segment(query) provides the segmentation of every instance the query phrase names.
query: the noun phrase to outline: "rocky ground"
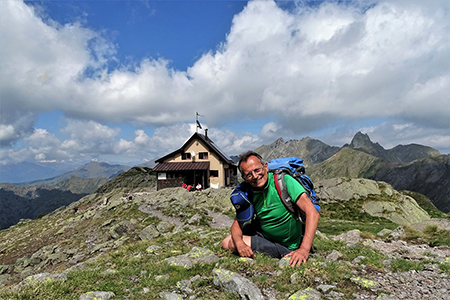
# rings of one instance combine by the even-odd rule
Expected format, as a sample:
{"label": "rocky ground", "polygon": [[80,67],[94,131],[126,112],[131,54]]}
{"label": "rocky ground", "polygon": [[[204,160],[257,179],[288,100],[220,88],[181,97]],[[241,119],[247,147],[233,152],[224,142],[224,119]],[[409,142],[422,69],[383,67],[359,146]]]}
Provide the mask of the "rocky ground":
{"label": "rocky ground", "polygon": [[[365,265],[360,263],[365,257],[357,257],[350,263],[358,266],[359,271],[354,271],[354,275],[353,280],[372,291],[381,291],[387,294],[381,298],[363,294],[354,294],[355,299],[450,299],[450,279],[448,274],[442,272],[439,267],[440,264],[450,265],[450,247],[446,246],[437,247],[433,247],[423,244],[418,245],[414,244],[410,244],[401,240],[393,240],[388,242],[376,239],[372,240],[362,240],[358,231],[351,231],[344,234],[333,237],[333,239],[347,242],[348,247],[354,247],[356,243],[360,243],[378,250],[389,258],[383,262],[385,268],[383,271],[366,269]],[[389,267],[393,260],[398,258],[418,262],[424,260],[430,261],[421,271],[411,270],[404,272],[392,272]],[[329,254],[328,259],[339,259],[339,253]]]}
{"label": "rocky ground", "polygon": [[[362,240],[357,230],[331,238],[347,242],[348,247],[356,247],[356,243],[361,243],[379,250],[389,258],[382,263],[386,266],[383,271],[375,270],[366,267],[362,262],[366,257],[360,256],[350,262],[340,261],[342,256],[338,251],[333,251],[326,256],[326,261],[319,264],[325,264],[333,262],[347,263],[353,266],[353,276],[349,279],[364,289],[351,295],[356,299],[450,299],[450,277],[439,269],[439,264],[450,264],[450,247],[441,247],[433,248],[426,245],[412,245],[402,241],[384,242],[380,240]],[[322,284],[323,278],[316,278],[316,287],[298,291],[291,295],[282,295],[270,289],[261,290],[243,275],[234,273],[224,269],[213,269],[214,283],[233,293],[242,299],[345,299],[341,293],[335,291],[337,284]],[[189,267],[197,263],[204,262],[219,261],[208,249],[193,249],[190,253],[168,259],[170,263],[182,266]],[[432,261],[425,265],[424,269],[420,271],[412,270],[404,272],[392,272],[389,268],[393,258],[409,259],[419,261],[425,259]],[[198,280],[194,277],[191,281],[187,281],[174,288],[174,291],[161,294],[164,299],[196,299],[188,296],[196,293],[189,288],[192,280]],[[279,268],[288,267],[288,260],[282,258],[279,262]],[[252,259],[241,259],[243,264],[252,264]],[[323,254],[319,253],[312,255],[311,260],[315,260]],[[298,279],[295,272],[291,277],[292,284]],[[197,254],[203,251],[205,256]]]}
{"label": "rocky ground", "polygon": [[[90,195],[80,201],[41,218],[0,233],[0,289],[17,291],[30,283],[39,284],[48,280],[66,280],[68,272],[86,267],[86,262],[96,259],[105,253],[118,249],[125,243],[137,240],[151,240],[162,235],[170,235],[185,230],[199,232],[201,238],[213,239],[217,245],[223,238],[232,221],[227,213],[231,208],[228,200],[229,190],[208,191],[189,193],[182,189],[168,189],[157,193],[145,191],[123,194]],[[310,257],[310,262],[317,263],[318,268],[333,264],[344,265],[353,269],[350,281],[355,284],[353,299],[450,299],[450,278],[440,267],[450,265],[450,247],[431,247],[425,244],[409,243],[401,240],[402,226],[396,230],[379,234],[390,238],[362,239],[359,231],[355,230],[336,236],[328,236],[318,232],[318,238],[343,241],[349,248],[370,247],[381,252],[386,258],[383,262],[383,268],[374,268],[364,264],[365,257],[361,255],[349,262],[339,251],[318,252]],[[254,260],[234,258],[243,265],[242,272],[234,272],[221,267],[221,258],[210,249],[195,246],[187,253],[173,256],[166,259],[167,264],[190,268],[198,264],[216,263],[216,267],[209,277],[216,287],[235,294],[237,299],[347,299],[340,291],[340,283],[331,283],[324,277],[317,277],[310,288],[290,293],[282,293],[271,287],[261,287],[249,279],[253,273],[247,266],[252,264]],[[161,299],[202,299],[192,286],[195,281],[205,279],[200,276],[195,276],[187,280],[183,280],[171,289],[160,294]],[[392,265],[397,258],[413,262],[426,262],[422,269],[394,273]],[[80,299],[107,299],[115,295],[109,291],[98,291],[94,293],[80,295]],[[151,247],[139,255],[156,255],[171,243]],[[279,270],[265,275],[278,276],[283,268],[289,268],[287,259],[278,260]],[[299,273],[292,273],[291,284],[301,280]],[[448,220],[435,220],[442,227],[448,226]]]}

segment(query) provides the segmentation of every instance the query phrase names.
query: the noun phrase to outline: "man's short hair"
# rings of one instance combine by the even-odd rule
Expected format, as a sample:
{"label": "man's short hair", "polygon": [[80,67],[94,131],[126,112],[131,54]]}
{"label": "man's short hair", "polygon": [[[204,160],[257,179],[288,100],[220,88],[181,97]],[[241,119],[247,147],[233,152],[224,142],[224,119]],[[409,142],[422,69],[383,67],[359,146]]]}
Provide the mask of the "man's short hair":
{"label": "man's short hair", "polygon": [[242,176],[241,163],[246,162],[249,158],[249,157],[253,156],[257,157],[263,166],[264,166],[265,162],[261,155],[255,152],[250,150],[240,155],[239,154],[238,168]]}

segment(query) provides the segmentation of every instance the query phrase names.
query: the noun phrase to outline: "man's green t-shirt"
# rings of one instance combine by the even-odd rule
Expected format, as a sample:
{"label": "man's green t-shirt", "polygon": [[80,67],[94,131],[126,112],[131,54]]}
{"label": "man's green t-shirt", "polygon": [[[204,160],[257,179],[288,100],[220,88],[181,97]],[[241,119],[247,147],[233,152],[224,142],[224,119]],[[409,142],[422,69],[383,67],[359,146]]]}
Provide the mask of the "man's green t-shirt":
{"label": "man's green t-shirt", "polygon": [[[282,202],[276,190],[273,173],[269,173],[268,182],[263,190],[253,190],[253,202],[257,220],[259,220],[262,234],[269,240],[280,244],[292,250],[299,248],[302,236],[302,225],[300,221],[296,220],[286,208]],[[306,192],[304,188],[295,179],[288,175],[285,175],[285,181],[287,189],[294,203],[302,193]]]}

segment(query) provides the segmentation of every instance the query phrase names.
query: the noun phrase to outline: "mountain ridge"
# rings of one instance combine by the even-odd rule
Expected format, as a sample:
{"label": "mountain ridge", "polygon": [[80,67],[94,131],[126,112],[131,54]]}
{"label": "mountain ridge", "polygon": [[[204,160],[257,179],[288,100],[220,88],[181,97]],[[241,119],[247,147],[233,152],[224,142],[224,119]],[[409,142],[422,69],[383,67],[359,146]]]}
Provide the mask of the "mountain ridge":
{"label": "mountain ridge", "polygon": [[450,155],[442,155],[419,159],[404,165],[393,167],[389,165],[384,165],[370,178],[374,180],[382,180],[388,182],[395,188],[399,190],[407,190],[420,193],[426,195],[438,209],[446,213],[450,213]]}
{"label": "mountain ridge", "polygon": [[[450,213],[450,156],[442,154],[437,155],[436,150],[430,150],[429,147],[414,145],[403,146],[401,151],[397,151],[396,157],[390,156],[388,150],[384,151],[375,145],[375,151],[370,150],[372,145],[366,145],[370,139],[365,139],[366,144],[362,147],[350,148],[353,145],[346,145],[337,153],[325,161],[308,169],[307,173],[313,180],[326,179],[330,179],[335,177],[366,178],[389,183],[397,190],[407,190],[417,192],[427,196],[438,209],[446,213]],[[416,153],[411,153],[410,149],[415,149]]]}
{"label": "mountain ridge", "polygon": [[50,186],[46,186],[38,185],[25,187],[8,183],[0,183],[0,230],[7,228],[17,223],[21,219],[33,219],[43,214],[47,213],[78,200],[94,192],[99,186],[103,185],[110,180],[106,178],[82,178],[72,177],[63,182]]}
{"label": "mountain ridge", "polygon": [[32,219],[78,200],[85,196],[94,192],[112,178],[130,168],[126,166],[116,165],[110,165],[106,163],[91,162],[83,166],[79,167],[73,171],[65,173],[49,179],[20,184],[0,183],[0,230],[15,224],[21,219]]}
{"label": "mountain ridge", "polygon": [[402,164],[409,163],[422,158],[442,155],[439,151],[431,147],[417,144],[399,145],[387,150],[382,147],[379,143],[373,143],[368,135],[357,131],[350,144],[345,144],[341,147],[333,146],[328,145],[319,140],[308,137],[305,137],[299,140],[290,140],[286,142],[283,138],[279,138],[270,144],[259,147],[253,150],[259,154],[267,161],[275,158],[293,156],[302,158],[306,167],[311,167],[325,161],[340,151],[344,148],[348,148],[364,152],[389,162]]}
{"label": "mountain ridge", "polygon": [[[420,161],[424,158],[440,158],[440,152],[430,147],[415,144],[407,145],[399,145],[389,150],[385,150],[377,143],[373,143],[368,135],[357,132],[350,144],[346,144],[342,147],[330,146],[320,141],[306,136],[300,140],[290,140],[286,142],[281,138],[276,139],[272,144],[259,146],[255,151],[261,154],[266,160],[277,157],[297,156],[303,159],[309,175],[315,180],[336,177],[365,178],[385,181],[392,184],[394,188],[414,191],[428,196],[439,209],[446,212],[450,210],[450,201],[449,196],[441,196],[450,193],[444,186],[434,183],[422,184],[427,178],[421,178],[419,184],[410,181],[408,185],[403,184],[405,180],[397,179],[404,177],[408,171],[393,171],[399,168],[405,168],[406,165],[415,163],[413,172],[418,172],[422,169],[430,169],[423,164],[439,165],[439,161],[427,160]],[[109,183],[103,187],[110,189],[116,186],[126,186],[128,179],[119,176],[131,168],[127,166],[117,165],[110,165],[106,163],[91,162],[74,170],[52,178],[20,184],[24,187],[31,186],[30,190],[3,186],[3,205],[7,206],[14,198],[14,191],[24,205],[30,206],[28,198],[38,198],[45,194],[44,198],[53,203],[47,196],[52,195],[56,198],[61,200],[61,205],[67,205],[68,201],[58,196],[58,190],[73,201],[78,199],[82,196],[94,192],[110,179]],[[8,222],[0,222],[0,228],[12,225],[11,220],[20,220],[19,206],[15,205],[14,219],[7,215]],[[140,167],[148,170],[141,181],[156,181],[151,174],[151,169]],[[26,209],[22,218],[37,217]],[[434,176],[445,179],[446,170],[442,176],[434,172]],[[47,212],[60,206],[42,206],[48,208]],[[135,183],[137,187],[143,183]],[[41,206],[38,210],[43,213]],[[35,207],[34,203],[31,207]]]}
{"label": "mountain ridge", "polygon": [[281,137],[268,145],[263,145],[253,150],[258,153],[266,160],[270,160],[276,158],[290,156],[296,156],[303,159],[305,166],[311,166],[324,161],[339,151],[340,147],[330,146],[318,140],[309,137],[305,137],[300,140],[292,140],[285,142]]}
{"label": "mountain ridge", "polygon": [[18,184],[24,182],[29,182],[39,180],[43,178],[49,178],[57,176],[69,171],[73,170],[72,166],[69,166],[57,163],[43,163],[21,162],[22,163],[8,164],[4,164],[0,165],[0,182],[5,183],[9,183]]}
{"label": "mountain ridge", "polygon": [[417,144],[402,145],[398,145],[390,149],[385,149],[378,143],[372,142],[368,134],[364,134],[358,131],[353,138],[350,144],[346,144],[341,148],[347,147],[367,153],[393,163],[409,163],[421,158],[433,156],[438,156],[442,154],[439,151],[430,147]]}
{"label": "mountain ridge", "polygon": [[38,185],[54,185],[69,179],[72,177],[85,178],[112,178],[118,174],[119,174],[130,169],[132,167],[121,165],[111,165],[107,163],[103,162],[96,162],[92,161],[71,171],[59,175],[51,178],[22,183],[18,184],[23,186]]}
{"label": "mountain ridge", "polygon": [[[368,134],[357,132],[350,143],[340,147],[332,147],[308,137],[298,140],[285,142],[281,137],[268,145],[264,145],[255,149],[266,161],[278,157],[298,156],[303,159],[306,167],[306,172],[313,180],[326,179],[337,177],[364,178],[391,183],[395,189],[413,191],[426,195],[438,209],[446,213],[450,212],[450,185],[450,163],[448,159],[449,155],[442,154],[437,150],[430,147],[416,144],[399,145],[387,150],[377,143],[372,142]],[[314,155],[320,152],[320,156]]]}

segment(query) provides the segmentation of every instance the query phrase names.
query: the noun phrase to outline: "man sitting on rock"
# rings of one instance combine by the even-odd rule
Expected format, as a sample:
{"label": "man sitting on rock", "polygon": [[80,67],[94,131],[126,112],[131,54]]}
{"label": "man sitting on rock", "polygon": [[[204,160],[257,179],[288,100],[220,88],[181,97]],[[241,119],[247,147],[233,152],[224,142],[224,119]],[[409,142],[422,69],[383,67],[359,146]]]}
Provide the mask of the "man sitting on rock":
{"label": "man sitting on rock", "polygon": [[[289,175],[285,175],[286,186],[291,197],[300,210],[306,214],[304,231],[302,227],[302,223],[287,210],[279,197],[275,184],[273,173],[269,172],[268,165],[257,152],[248,151],[239,157],[238,167],[243,178],[251,190],[252,198],[252,203],[242,196],[238,199],[231,197],[236,210],[236,218],[231,227],[231,234],[224,239],[221,245],[223,249],[235,251],[242,257],[255,257],[254,252],[261,252],[275,258],[290,257],[289,265],[294,266],[304,263],[308,258],[313,242],[319,219],[319,214],[301,184]],[[247,224],[251,221],[251,225]]]}

